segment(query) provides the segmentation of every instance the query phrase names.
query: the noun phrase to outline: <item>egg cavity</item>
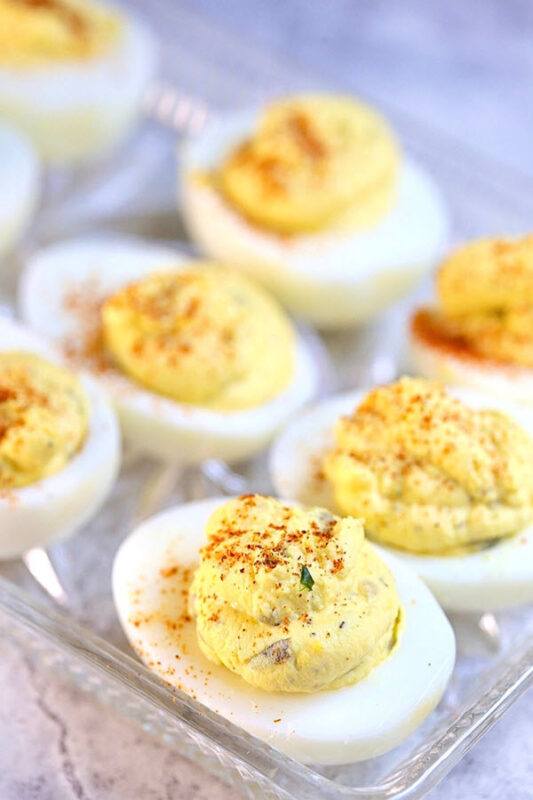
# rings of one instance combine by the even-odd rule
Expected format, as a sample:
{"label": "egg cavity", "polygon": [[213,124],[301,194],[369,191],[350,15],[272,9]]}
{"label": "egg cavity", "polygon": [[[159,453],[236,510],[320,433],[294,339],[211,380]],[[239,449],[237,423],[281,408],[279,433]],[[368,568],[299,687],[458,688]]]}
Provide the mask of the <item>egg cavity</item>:
{"label": "egg cavity", "polygon": [[[115,417],[100,389],[89,377],[81,376],[80,383],[88,403],[88,430],[76,453],[71,453],[62,467],[51,474],[24,486],[4,488],[0,494],[0,558],[6,559],[18,557],[31,548],[68,535],[84,524],[99,508],[112,488],[118,469],[120,457],[120,445],[118,428]],[[57,355],[39,339],[16,323],[0,317],[0,351],[4,352],[16,349],[17,353],[28,353],[58,364]]]}
{"label": "egg cavity", "polygon": [[[485,549],[453,555],[423,555],[396,549],[392,550],[396,557],[410,565],[427,583],[443,607],[450,610],[479,612],[501,609],[533,601],[533,526],[526,522],[515,535],[494,542]],[[334,428],[339,418],[352,413],[367,394],[362,390],[332,398],[309,410],[289,425],[274,444],[270,458],[270,473],[275,488],[280,497],[292,497],[307,505],[319,504],[338,512],[335,497],[330,483],[324,474],[323,459],[334,446]],[[450,388],[449,392],[473,409],[495,409],[508,415],[531,435],[532,427],[527,414],[511,405],[494,400],[471,390]]]}
{"label": "egg cavity", "polygon": [[[118,410],[126,439],[139,450],[178,463],[196,463],[212,457],[233,461],[248,457],[262,448],[288,416],[309,399],[316,390],[318,377],[313,355],[301,336],[289,332],[294,341],[293,372],[285,387],[280,387],[278,393],[253,406],[232,411],[179,402],[151,391],[111,366],[101,352],[101,308],[106,299],[130,284],[153,274],[183,269],[189,260],[173,249],[137,239],[110,237],[92,237],[53,245],[31,258],[21,279],[19,296],[21,312],[28,325],[65,352],[67,356],[89,367],[113,400]],[[290,357],[290,341],[280,363]],[[266,371],[276,368],[275,358]],[[263,351],[257,358],[266,359]],[[288,323],[279,323],[284,330]],[[273,343],[268,343],[267,355]]]}
{"label": "egg cavity", "polygon": [[250,222],[231,205],[213,183],[204,177],[221,165],[229,153],[248,137],[257,124],[257,113],[233,114],[213,120],[199,135],[185,145],[181,154],[182,187],[181,196],[182,209],[189,231],[201,250],[211,257],[239,268],[256,278],[277,295],[293,313],[323,328],[353,326],[366,321],[407,292],[437,259],[447,237],[448,222],[444,204],[439,192],[430,177],[409,159],[404,159],[398,170],[396,196],[391,208],[372,225],[355,230],[333,229],[289,236],[269,231]]}
{"label": "egg cavity", "polygon": [[118,614],[133,647],[142,660],[163,679],[249,732],[291,756],[308,763],[337,764],[369,758],[389,750],[405,738],[437,704],[444,690],[454,664],[454,636],[448,622],[430,593],[414,573],[385,551],[381,556],[394,576],[400,601],[405,611],[404,627],[397,648],[365,678],[354,685],[336,690],[301,695],[258,690],[226,668],[208,661],[199,649],[194,623],[188,611],[188,588],[198,561],[200,547],[205,543],[205,528],[208,518],[228,498],[214,498],[177,507],[152,518],[130,535],[117,554],[113,571],[113,590]]}

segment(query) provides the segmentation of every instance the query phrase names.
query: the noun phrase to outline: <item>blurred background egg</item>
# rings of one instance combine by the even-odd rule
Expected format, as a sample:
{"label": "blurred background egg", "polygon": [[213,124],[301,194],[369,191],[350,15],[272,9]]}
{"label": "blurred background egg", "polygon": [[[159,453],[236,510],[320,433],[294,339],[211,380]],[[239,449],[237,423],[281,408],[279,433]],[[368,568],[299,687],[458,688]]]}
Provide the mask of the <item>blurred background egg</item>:
{"label": "blurred background egg", "polygon": [[488,237],[468,242],[451,252],[440,266],[436,276],[435,299],[432,305],[418,308],[411,317],[409,336],[409,356],[412,367],[424,376],[481,389],[491,394],[526,405],[531,413],[533,406],[533,235],[519,237]]}
{"label": "blurred background egg", "polygon": [[[26,367],[18,372],[28,384],[28,402],[12,409],[18,391],[25,389],[21,383],[11,387],[8,372],[0,370],[0,420],[5,425],[0,452],[0,477],[6,485],[0,485],[0,559],[8,559],[20,556],[30,549],[71,534],[95,514],[111,490],[119,467],[120,445],[118,426],[113,412],[100,388],[90,378],[83,376],[79,380],[62,368],[67,393],[75,391],[82,400],[72,397],[71,406],[82,401],[85,407],[79,421],[87,427],[70,446],[76,427],[65,429],[68,419],[50,418],[56,404],[58,415],[62,407],[68,409],[67,398],[39,397],[39,384],[33,385],[33,371],[38,375],[38,370],[55,369],[54,365],[60,365],[56,354],[37,337],[19,325],[0,316],[0,357],[7,353],[22,359],[28,354],[39,357],[29,373]],[[58,465],[50,462],[50,448],[55,445],[54,437],[63,436],[63,445],[68,448]],[[43,384],[43,388],[49,385],[58,387],[53,379]],[[42,416],[37,413],[42,402],[44,410]],[[39,468],[45,469],[44,477],[39,477]],[[52,451],[52,457],[61,456],[61,452]]]}
{"label": "blurred background egg", "polygon": [[0,0],[0,116],[12,122],[29,136],[43,160],[55,164],[71,164],[98,157],[111,149],[126,137],[138,117],[146,87],[155,72],[156,48],[149,31],[136,17],[128,12],[84,0],[58,0],[45,4]]}
{"label": "blurred background egg", "polygon": [[[259,337],[263,342],[255,356],[243,369],[274,375],[276,347],[282,347],[281,363],[287,355],[267,322],[270,315],[273,325],[288,331],[288,349],[294,341],[294,358],[285,382],[264,398],[246,406],[222,407],[192,398],[185,402],[156,390],[124,371],[102,346],[102,306],[109,297],[136,281],[148,279],[156,273],[168,274],[183,271],[196,263],[175,249],[139,239],[107,236],[77,239],[49,246],[30,259],[21,280],[19,298],[22,316],[29,326],[64,352],[67,358],[89,369],[114,402],[119,414],[126,440],[137,450],[180,464],[198,463],[209,458],[237,461],[257,453],[272,437],[290,415],[312,397],[317,388],[318,370],[311,348],[273,301],[250,283],[245,283],[247,293],[261,292],[260,310],[267,314],[263,331]],[[199,386],[204,391],[209,375],[217,374],[216,382],[224,387],[224,396],[236,398],[236,390],[243,382],[243,375],[225,375],[219,368],[220,353],[214,347],[209,328],[205,333],[196,327],[198,337],[202,339],[196,348],[194,339],[180,346],[175,354],[178,363],[172,368],[179,378],[179,363],[199,349],[202,361],[194,369],[201,379]],[[165,313],[165,324],[176,328],[170,336],[179,335],[180,325],[188,329],[191,322],[189,311],[181,320]],[[227,284],[226,273],[220,271],[220,290],[222,294],[234,291]],[[201,310],[202,296],[192,300],[192,310]],[[160,320],[145,323],[150,337]],[[117,353],[120,348],[121,335],[114,336]],[[130,336],[126,349],[135,345]],[[148,358],[147,371],[154,371]],[[234,304],[229,293],[228,302]]]}
{"label": "blurred background egg", "polygon": [[[401,157],[392,200],[378,209],[371,209],[370,218],[354,222],[346,220],[341,226],[327,225],[318,230],[299,231],[288,234],[271,229],[247,218],[223,193],[218,182],[208,178],[219,170],[231,153],[248,141],[258,123],[259,111],[230,114],[213,119],[197,136],[187,142],[181,152],[182,183],[181,190],[182,213],[191,236],[202,252],[223,263],[228,263],[245,271],[268,287],[295,315],[324,329],[352,327],[367,321],[407,293],[432,267],[440,256],[448,235],[448,213],[438,187],[422,167],[406,157]],[[357,174],[357,163],[350,168]]]}

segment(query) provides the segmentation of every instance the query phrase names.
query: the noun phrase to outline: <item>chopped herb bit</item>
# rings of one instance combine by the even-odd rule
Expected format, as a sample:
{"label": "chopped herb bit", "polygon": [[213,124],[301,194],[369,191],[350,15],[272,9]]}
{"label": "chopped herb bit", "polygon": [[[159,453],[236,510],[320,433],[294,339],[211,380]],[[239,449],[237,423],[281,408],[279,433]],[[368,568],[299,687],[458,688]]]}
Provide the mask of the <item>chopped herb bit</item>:
{"label": "chopped herb bit", "polygon": [[300,579],[300,584],[309,590],[311,590],[315,582],[308,568],[304,565],[301,570]]}

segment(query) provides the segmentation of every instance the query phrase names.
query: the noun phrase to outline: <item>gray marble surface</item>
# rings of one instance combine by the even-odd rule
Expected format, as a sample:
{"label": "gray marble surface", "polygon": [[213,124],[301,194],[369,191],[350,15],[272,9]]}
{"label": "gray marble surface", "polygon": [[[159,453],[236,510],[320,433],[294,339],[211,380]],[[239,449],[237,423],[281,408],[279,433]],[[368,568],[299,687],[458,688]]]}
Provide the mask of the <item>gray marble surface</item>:
{"label": "gray marble surface", "polygon": [[[43,668],[34,665],[19,645],[4,641],[0,661],[0,797],[4,800],[231,800],[239,800],[238,794],[224,785],[111,709],[97,704],[92,698]],[[531,800],[533,786],[533,741],[531,726],[532,693],[523,697],[428,797],[433,800]]]}
{"label": "gray marble surface", "polygon": [[[301,0],[256,2],[221,0],[174,0],[175,13],[192,8],[209,16],[220,26],[233,30],[249,44],[256,41],[284,59],[288,55],[303,66],[349,88],[364,85],[369,92],[389,100],[496,157],[533,175],[532,119],[533,97],[533,5],[527,0],[442,0],[393,3],[388,0]],[[0,660],[0,800],[180,800],[236,798],[236,794],[109,709],[98,705],[59,678],[31,665],[17,645],[3,644]],[[533,795],[533,697],[530,692],[509,712],[431,794],[431,800],[529,800]],[[152,4],[147,0],[140,4],[149,17]]]}

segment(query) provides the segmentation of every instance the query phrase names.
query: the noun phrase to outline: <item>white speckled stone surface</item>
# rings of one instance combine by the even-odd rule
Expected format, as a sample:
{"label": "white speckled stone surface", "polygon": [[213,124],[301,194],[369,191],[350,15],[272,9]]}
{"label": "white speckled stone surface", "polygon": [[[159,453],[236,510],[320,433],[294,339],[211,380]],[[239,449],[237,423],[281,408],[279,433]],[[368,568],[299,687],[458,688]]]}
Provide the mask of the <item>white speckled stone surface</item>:
{"label": "white speckled stone surface", "polygon": [[[334,79],[337,73],[346,86],[365,84],[369,91],[390,100],[502,160],[533,174],[532,118],[533,98],[533,5],[527,0],[447,0],[392,3],[388,0],[332,0],[326,3],[303,0],[268,0],[250,3],[245,0],[173,0],[176,16],[182,7],[193,7],[211,16],[220,25],[238,30],[243,40],[256,41]],[[17,645],[4,643],[0,657],[0,800],[227,800],[236,794],[146,734],[135,725],[41,669],[32,667]],[[530,800],[533,796],[533,696],[531,692],[518,703],[430,795],[431,800]],[[137,2],[149,16],[151,2]]]}

